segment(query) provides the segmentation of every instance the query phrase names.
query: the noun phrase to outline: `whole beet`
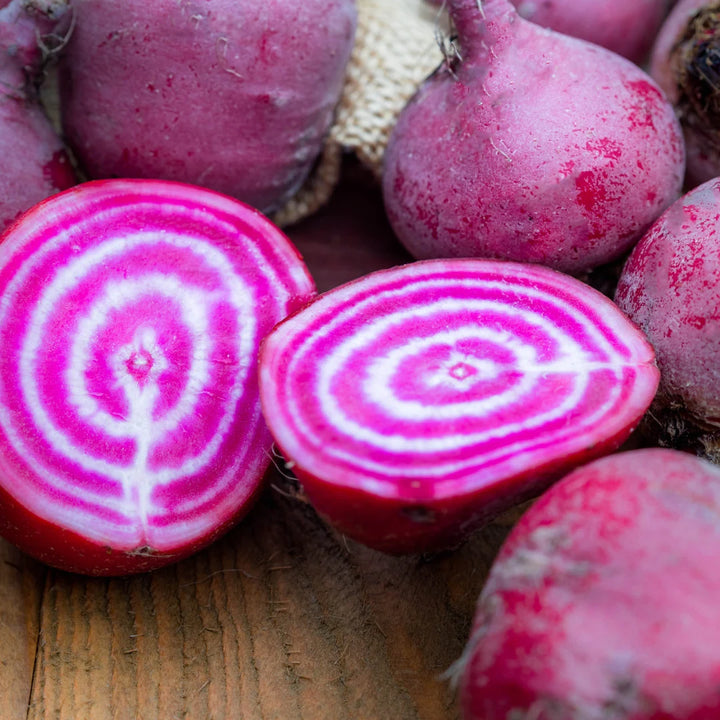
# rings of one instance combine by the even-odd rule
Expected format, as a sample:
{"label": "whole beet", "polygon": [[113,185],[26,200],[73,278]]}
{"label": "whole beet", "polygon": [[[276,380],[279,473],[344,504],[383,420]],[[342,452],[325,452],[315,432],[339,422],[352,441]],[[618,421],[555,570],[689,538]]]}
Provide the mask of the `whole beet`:
{"label": "whole beet", "polygon": [[75,28],[62,58],[60,78],[63,129],[84,170],[93,178],[122,177],[151,177],[194,183],[228,194],[267,212],[278,207],[300,187],[318,155],[340,93],[354,34],[356,15],[354,0],[203,0],[161,0],[145,1],[75,0]]}
{"label": "whole beet", "polygon": [[671,106],[652,80],[634,64],[605,49],[542,28],[520,18],[509,0],[488,0],[479,7],[477,0],[449,0],[448,6],[457,29],[457,57],[425,83],[403,111],[391,137],[385,160],[383,187],[387,213],[397,235],[415,257],[480,256],[541,263],[575,275],[619,257],[633,245],[652,221],[679,195],[684,169],[684,143]]}
{"label": "whole beet", "polygon": [[711,464],[679,451],[654,449],[614,454],[576,470],[549,490],[519,521],[499,553],[480,598],[471,638],[459,666],[464,720],[716,720],[720,715],[720,615],[716,567],[720,549],[720,470]]}
{"label": "whole beet", "polygon": [[671,422],[671,431],[699,429],[703,431],[707,450],[717,449],[717,439],[720,435],[720,179],[715,178],[691,190],[669,208],[655,223],[634,249],[624,266],[619,279],[615,300],[622,310],[642,329],[656,350],[661,379],[656,405],[663,415],[663,423]]}
{"label": "whole beet", "polygon": [[576,0],[556,0],[552,3],[545,0],[512,0],[521,16],[540,25],[605,47],[637,63],[644,61],[670,5],[668,0]]}
{"label": "whole beet", "polygon": [[[75,178],[63,145],[39,101],[38,86],[43,64],[43,36],[51,36],[58,25],[63,22],[67,8],[65,2],[58,0],[11,0],[0,7],[0,169],[0,229],[8,225],[20,214],[47,197],[74,184]],[[53,39],[46,37],[46,47],[53,45]]]}
{"label": "whole beet", "polygon": [[720,53],[720,2],[707,0],[680,0],[662,26],[652,50],[649,71],[675,106],[684,132],[687,154],[686,186],[691,188],[720,175],[720,69],[717,64]]}

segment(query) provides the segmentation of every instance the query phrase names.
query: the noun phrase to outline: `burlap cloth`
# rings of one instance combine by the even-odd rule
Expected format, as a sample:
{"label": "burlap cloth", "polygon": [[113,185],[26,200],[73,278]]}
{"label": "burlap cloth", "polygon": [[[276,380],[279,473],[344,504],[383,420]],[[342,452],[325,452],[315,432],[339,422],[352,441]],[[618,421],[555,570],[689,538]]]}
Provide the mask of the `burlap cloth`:
{"label": "burlap cloth", "polygon": [[443,59],[439,40],[447,26],[437,10],[423,0],[357,0],[358,22],[355,44],[349,63],[343,93],[337,109],[335,122],[330,131],[320,158],[312,175],[298,193],[272,218],[279,226],[288,226],[314,213],[327,202],[340,179],[341,160],[344,153],[352,153],[380,179],[383,154],[398,114],[424,79],[436,69]]}

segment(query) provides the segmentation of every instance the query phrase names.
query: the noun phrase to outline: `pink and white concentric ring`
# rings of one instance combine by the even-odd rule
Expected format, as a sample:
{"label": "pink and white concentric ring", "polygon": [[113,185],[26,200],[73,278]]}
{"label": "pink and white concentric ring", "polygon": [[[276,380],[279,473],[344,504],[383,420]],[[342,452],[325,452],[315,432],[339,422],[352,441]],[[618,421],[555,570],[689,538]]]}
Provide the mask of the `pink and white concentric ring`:
{"label": "pink and white concentric ring", "polygon": [[256,359],[259,342],[272,327],[315,292],[304,264],[286,237],[255,210],[221,195],[190,186],[154,181],[105,181],[83,184],[36,207],[9,231],[0,247],[0,477],[3,490],[32,514],[99,544],[117,549],[152,548],[153,552],[172,553],[226,527],[256,490],[268,462],[269,436],[259,408]]}
{"label": "pink and white concentric ring", "polygon": [[375,496],[427,504],[522,475],[601,446],[605,440],[628,434],[651,402],[659,380],[651,346],[610,300],[582,282],[539,266],[463,259],[425,261],[379,272],[325,294],[279,325],[262,344],[260,374],[261,401],[273,435],[313,497],[312,488],[319,482],[352,488]]}

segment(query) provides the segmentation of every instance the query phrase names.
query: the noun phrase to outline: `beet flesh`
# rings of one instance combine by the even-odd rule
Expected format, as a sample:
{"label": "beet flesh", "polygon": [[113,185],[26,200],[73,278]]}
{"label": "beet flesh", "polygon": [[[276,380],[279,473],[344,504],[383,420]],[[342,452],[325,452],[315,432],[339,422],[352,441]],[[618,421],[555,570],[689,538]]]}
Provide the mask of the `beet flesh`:
{"label": "beet flesh", "polygon": [[42,561],[64,569],[96,575],[115,575],[152,569],[184,557],[212,542],[247,511],[258,491],[268,462],[271,439],[259,407],[256,358],[259,342],[274,324],[307,300],[315,290],[307,271],[291,242],[258,211],[222,195],[194,186],[150,180],[110,180],[81,184],[32,208],[6,232],[0,244],[0,343],[0,534]]}
{"label": "beet flesh", "polygon": [[416,258],[466,256],[491,257],[546,265],[576,275],[620,257],[635,243],[651,223],[680,193],[684,168],[683,138],[671,105],[650,77],[634,64],[602,48],[542,28],[520,18],[508,0],[492,0],[482,3],[484,18],[475,0],[452,0],[448,4],[458,31],[458,57],[428,80],[403,110],[393,131],[385,157],[383,191],[388,218],[399,239]]}
{"label": "beet flesh", "polygon": [[459,667],[464,720],[596,720],[603,717],[630,720],[714,720],[720,713],[720,614],[717,603],[717,577],[713,571],[720,551],[720,470],[708,462],[674,450],[650,449],[614,454],[576,470],[556,484],[525,513],[501,549],[480,597],[471,637]]}
{"label": "beet flesh", "polygon": [[260,392],[263,411],[276,442],[315,508],[339,531],[369,546],[392,554],[429,551],[456,545],[482,524],[514,504],[535,495],[570,467],[617,448],[628,436],[652,400],[659,378],[648,342],[608,299],[580,281],[539,266],[468,259],[423,261],[375,273],[328,292],[278,325],[262,344],[260,359]]}
{"label": "beet flesh", "polygon": [[277,208],[299,188],[317,158],[337,105],[354,36],[356,12],[353,0],[270,0],[266,2],[211,0],[207,2],[74,0],[75,28],[62,56],[60,71],[61,110],[64,132],[82,167],[91,178],[128,177],[162,178],[201,185],[228,194],[267,212]]}

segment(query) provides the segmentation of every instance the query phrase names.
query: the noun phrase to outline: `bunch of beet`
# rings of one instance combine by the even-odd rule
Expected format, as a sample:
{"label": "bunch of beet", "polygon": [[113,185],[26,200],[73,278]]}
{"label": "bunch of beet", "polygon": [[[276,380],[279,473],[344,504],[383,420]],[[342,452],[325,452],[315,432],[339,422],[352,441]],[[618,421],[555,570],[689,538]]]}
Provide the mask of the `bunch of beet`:
{"label": "bunch of beet", "polygon": [[[720,547],[720,470],[687,452],[656,448],[616,453],[648,414],[668,426],[663,442],[693,436],[683,447],[716,459],[720,328],[720,181],[713,179],[683,195],[686,139],[695,178],[699,154],[713,152],[695,111],[711,115],[712,103],[695,84],[675,94],[658,69],[669,46],[673,73],[711,31],[717,4],[679,2],[654,46],[655,81],[639,67],[668,9],[667,2],[597,3],[592,23],[584,4],[446,0],[455,33],[441,66],[419,89],[398,120],[385,157],[382,192],[389,222],[417,261],[373,273],[319,295],[297,248],[266,216],[295,193],[310,172],[332,120],[353,40],[357,9],[353,0],[299,0],[118,3],[100,0],[11,0],[0,7],[0,43],[5,51],[4,114],[10,140],[3,154],[11,166],[22,153],[28,175],[2,193],[2,223],[10,223],[0,245],[0,533],[44,562],[74,571],[108,576],[153,569],[206,547],[242,517],[260,490],[274,444],[321,516],[339,532],[382,552],[415,553],[452,549],[503,510],[538,497],[503,546],[483,592],[467,650],[454,669],[467,720],[710,720],[720,713],[720,658],[712,565]],[[38,75],[48,55],[59,54],[61,126],[86,183],[76,184],[61,143],[37,102]],[[613,300],[581,279],[609,262],[622,267]],[[704,74],[682,65],[687,83]],[[677,16],[687,22],[677,41]]]}

